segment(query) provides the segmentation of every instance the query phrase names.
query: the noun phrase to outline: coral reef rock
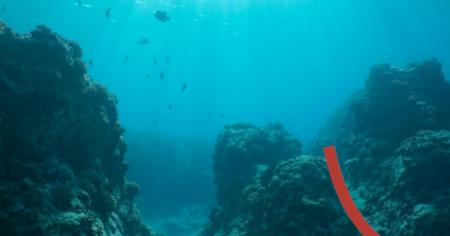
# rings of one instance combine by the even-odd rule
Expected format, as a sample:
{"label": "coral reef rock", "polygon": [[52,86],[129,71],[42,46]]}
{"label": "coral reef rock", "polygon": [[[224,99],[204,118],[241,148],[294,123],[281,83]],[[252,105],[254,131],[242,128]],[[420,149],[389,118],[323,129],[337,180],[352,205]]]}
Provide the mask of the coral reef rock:
{"label": "coral reef rock", "polygon": [[374,66],[371,70],[364,89],[355,95],[340,109],[330,118],[328,123],[308,150],[320,154],[323,146],[334,144],[338,147],[342,157],[349,158],[356,156],[372,155],[392,155],[396,149],[405,139],[414,135],[420,130],[429,130],[450,129],[450,85],[445,79],[441,69],[441,64],[436,60],[431,60],[421,63],[411,64],[404,69],[384,64]]}
{"label": "coral reef rock", "polygon": [[359,208],[372,226],[382,235],[406,235],[430,236],[447,235],[450,230],[450,136],[450,85],[445,79],[441,70],[441,65],[436,59],[410,65],[403,69],[384,64],[373,67],[364,88],[349,99],[330,119],[318,136],[306,149],[307,155],[300,155],[301,145],[280,128],[257,128],[251,125],[238,125],[226,127],[218,139],[214,159],[216,182],[218,188],[217,205],[210,214],[210,220],[203,232],[203,236],[304,235],[357,235],[356,230],[347,219],[333,190],[322,156],[322,147],[334,144],[337,148],[350,191]]}
{"label": "coral reef rock", "polygon": [[219,136],[216,145],[215,152],[213,157],[214,163],[215,182],[217,186],[218,190],[217,198],[219,202],[223,203],[237,194],[251,181],[255,173],[268,166],[272,166],[281,160],[287,159],[300,155],[302,146],[300,142],[288,134],[280,124],[270,124],[261,128],[248,124],[243,123],[226,126]]}
{"label": "coral reef rock", "polygon": [[384,191],[375,196],[365,197],[374,207],[366,207],[371,218],[379,221],[379,225],[383,226],[386,235],[397,235],[401,236],[414,235],[424,236],[429,235],[444,235],[450,231],[450,175],[449,171],[450,165],[450,131],[420,131],[414,136],[405,140],[397,150],[395,155],[385,162],[385,171],[389,177],[378,181],[373,180],[371,184]]}
{"label": "coral reef rock", "polygon": [[95,83],[88,77],[85,64],[81,61],[82,51],[76,43],[62,38],[44,26],[39,26],[29,34],[17,34],[0,21],[0,231],[3,235],[150,235],[150,232],[142,222],[132,200],[138,189],[135,184],[127,184],[125,174],[128,168],[124,160],[126,145],[122,138],[124,130],[119,123],[116,108],[116,99],[103,87]]}
{"label": "coral reef rock", "polygon": [[353,235],[357,232],[347,219],[344,212],[339,203],[327,173],[325,161],[322,157],[301,156],[301,143],[290,135],[279,124],[270,124],[265,127],[261,128],[246,124],[237,124],[231,126],[227,126],[219,136],[214,156],[214,162],[216,182],[218,188],[217,205],[210,214],[210,221],[203,231],[204,236],[241,235],[253,236],[262,235],[270,236],[283,235]]}
{"label": "coral reef rock", "polygon": [[323,146],[335,144],[344,164],[343,168],[354,198],[360,203],[360,207],[366,217],[382,235],[446,235],[450,230],[450,176],[448,171],[450,167],[450,85],[444,78],[440,64],[436,59],[420,63],[412,64],[403,69],[384,64],[373,67],[364,89],[354,96],[332,116],[328,124],[308,149],[310,153],[320,153]]}

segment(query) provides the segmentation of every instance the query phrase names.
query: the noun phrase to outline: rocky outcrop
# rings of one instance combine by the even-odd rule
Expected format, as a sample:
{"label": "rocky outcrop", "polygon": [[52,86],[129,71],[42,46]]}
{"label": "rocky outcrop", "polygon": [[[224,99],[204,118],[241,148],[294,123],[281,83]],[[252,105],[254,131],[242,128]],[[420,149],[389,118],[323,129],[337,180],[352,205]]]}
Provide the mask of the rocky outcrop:
{"label": "rocky outcrop", "polygon": [[356,231],[346,217],[337,199],[327,173],[324,160],[320,157],[300,156],[280,163],[275,167],[267,169],[261,173],[248,185],[244,188],[239,197],[236,205],[217,208],[212,213],[210,218],[211,224],[204,235],[265,235],[269,236],[284,235],[354,235]]}
{"label": "rocky outcrop", "polygon": [[381,64],[373,67],[366,82],[365,88],[352,97],[349,101],[330,118],[328,123],[307,151],[315,153],[321,153],[323,147],[330,144],[334,144],[339,147],[340,155],[348,159],[354,156],[366,155],[370,154],[379,155],[393,154],[395,150],[404,140],[422,130],[429,130],[450,129],[450,85],[444,78],[441,68],[441,64],[436,60],[425,61],[425,62],[412,64],[403,69],[386,64]]}
{"label": "rocky outcrop", "polygon": [[[210,222],[204,232],[204,236],[242,235],[357,235],[356,231],[346,217],[333,190],[326,171],[323,157],[316,158],[310,155],[322,155],[322,148],[332,144],[336,145],[342,164],[345,177],[353,198],[371,225],[382,235],[428,235],[432,236],[445,235],[450,231],[450,123],[450,84],[444,79],[440,64],[436,59],[420,63],[412,64],[403,69],[384,64],[373,67],[367,80],[365,88],[349,99],[347,103],[334,114],[317,138],[307,149],[307,155],[299,156],[300,152],[290,152],[286,142],[267,143],[267,137],[259,136],[254,126],[237,126],[238,132],[228,126],[219,138],[214,158],[215,164],[216,183],[219,189],[217,205],[210,215]],[[253,168],[259,163],[265,164],[264,168]],[[243,184],[231,184],[226,181],[237,178],[234,182]],[[240,165],[241,160],[249,161]],[[264,153],[268,153],[269,158],[265,158]]]}
{"label": "rocky outcrop", "polygon": [[116,99],[103,87],[95,83],[88,77],[85,65],[81,59],[82,51],[76,43],[62,38],[44,26],[39,26],[29,34],[16,34],[3,23],[0,23],[0,232],[4,235],[150,235],[149,230],[142,223],[138,212],[133,203],[133,197],[138,190],[136,183],[128,183],[124,177],[128,167],[124,159],[126,145],[122,138],[124,130],[119,123],[116,107]]}
{"label": "rocky outcrop", "polygon": [[450,85],[443,77],[440,64],[436,59],[420,63],[412,64],[403,69],[384,64],[376,66],[372,69],[364,89],[352,98],[334,115],[310,148],[310,152],[319,153],[322,146],[335,144],[343,162],[346,179],[350,184],[354,198],[361,202],[360,207],[373,225],[384,235],[445,235],[449,230],[450,208],[448,204],[450,200],[450,175],[448,175],[450,152]]}
{"label": "rocky outcrop", "polygon": [[261,128],[248,124],[243,123],[227,126],[220,134],[217,141],[214,156],[213,154],[215,179],[218,190],[217,198],[220,203],[224,203],[240,192],[252,179],[259,169],[275,165],[280,161],[300,155],[302,144],[283,129],[280,124],[270,124]]}
{"label": "rocky outcrop", "polygon": [[215,175],[218,190],[217,203],[210,216],[210,221],[202,234],[206,236],[235,235],[265,235],[269,236],[282,235],[350,235],[355,232],[353,227],[345,217],[345,214],[340,206],[328,176],[324,159],[319,157],[301,156],[301,143],[290,135],[279,125],[271,125],[261,128],[246,124],[236,124],[225,128],[218,138],[214,158]]}
{"label": "rocky outcrop", "polygon": [[445,235],[450,229],[450,174],[448,170],[450,167],[450,131],[421,131],[412,137],[405,140],[397,150],[395,155],[384,163],[390,163],[386,167],[387,175],[391,176],[387,185],[379,181],[373,180],[373,184],[384,190],[384,194],[379,194],[380,197],[368,196],[367,198],[375,207],[367,206],[368,212],[371,217],[375,221],[379,221],[379,225],[383,226],[386,235],[398,235],[402,236],[411,235]]}

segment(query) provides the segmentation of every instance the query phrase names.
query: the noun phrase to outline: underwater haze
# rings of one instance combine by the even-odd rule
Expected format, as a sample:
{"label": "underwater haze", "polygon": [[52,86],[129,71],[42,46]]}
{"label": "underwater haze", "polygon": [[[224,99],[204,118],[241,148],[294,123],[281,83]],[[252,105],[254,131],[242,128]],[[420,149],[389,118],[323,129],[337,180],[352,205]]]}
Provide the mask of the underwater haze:
{"label": "underwater haze", "polygon": [[0,163],[0,205],[9,206],[0,211],[0,235],[19,235],[233,236],[358,235],[339,203],[324,164],[322,147],[336,144],[353,199],[372,226],[382,235],[450,235],[450,176],[447,172],[450,160],[450,1],[445,0],[0,0]]}
{"label": "underwater haze", "polygon": [[[221,1],[81,0],[81,6],[74,0],[55,1],[51,0],[28,1],[24,0],[0,0],[6,9],[0,17],[19,32],[26,32],[43,23],[62,35],[79,43],[83,50],[85,61],[92,60],[93,66],[88,69],[93,79],[103,84],[118,97],[120,118],[127,130],[142,130],[194,136],[213,140],[224,124],[241,121],[263,124],[274,121],[282,122],[288,130],[304,141],[309,141],[317,132],[329,114],[351,93],[362,86],[371,65],[384,62],[400,65],[429,58],[438,58],[443,62],[445,74],[450,73],[450,32],[447,28],[450,21],[450,3],[445,0],[424,0],[372,1],[342,0],[333,1],[315,0],[250,1]],[[152,13],[157,10],[166,10],[172,19],[164,24],[155,20]],[[149,39],[149,45],[140,46],[136,43],[143,38]],[[111,18],[107,19],[104,12],[111,8]],[[166,79],[162,82],[159,77],[160,72],[164,72]],[[183,82],[188,85],[186,92],[181,92]],[[152,63],[155,57],[158,62],[157,66]],[[165,63],[168,56],[171,63]],[[174,109],[167,109],[171,103]],[[124,63],[126,55],[130,59]]]}

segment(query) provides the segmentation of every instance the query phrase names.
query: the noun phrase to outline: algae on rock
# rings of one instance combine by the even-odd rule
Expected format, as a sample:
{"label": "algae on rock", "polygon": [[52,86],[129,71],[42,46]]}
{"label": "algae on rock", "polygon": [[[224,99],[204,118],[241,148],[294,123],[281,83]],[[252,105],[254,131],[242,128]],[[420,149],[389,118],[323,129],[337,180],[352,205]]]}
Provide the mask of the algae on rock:
{"label": "algae on rock", "polygon": [[278,124],[270,124],[262,128],[247,124],[236,124],[225,127],[218,138],[214,157],[215,176],[218,191],[217,200],[217,205],[210,214],[210,221],[203,231],[203,235],[207,236],[244,235],[251,236],[264,235],[268,236],[285,235],[350,235],[356,231],[346,218],[328,177],[324,160],[318,157],[300,155],[302,144],[287,132]]}
{"label": "algae on rock", "polygon": [[[358,206],[371,225],[382,235],[406,235],[433,236],[444,235],[450,232],[450,108],[450,85],[444,78],[440,64],[436,59],[413,64],[403,69],[384,64],[373,67],[367,80],[365,88],[349,99],[330,119],[318,136],[306,150],[308,155],[301,155],[299,141],[292,142],[292,138],[284,131],[277,129],[276,136],[266,135],[255,126],[240,124],[226,127],[219,137],[214,156],[216,183],[218,188],[217,205],[211,212],[209,224],[205,227],[203,235],[208,236],[240,235],[244,236],[263,235],[357,235],[356,230],[347,219],[328,178],[323,157],[317,158],[310,155],[321,156],[323,147],[333,144],[337,147],[347,184]],[[271,137],[277,137],[273,143]],[[255,168],[261,165],[265,168]]]}
{"label": "algae on rock", "polygon": [[403,69],[385,64],[373,66],[364,89],[354,96],[330,118],[329,122],[307,151],[318,154],[323,146],[334,144],[344,164],[343,168],[354,197],[362,202],[361,209],[368,219],[382,235],[443,235],[450,231],[450,194],[450,176],[447,172],[450,168],[449,154],[450,148],[450,83],[444,79],[440,64],[436,59],[418,63],[413,63]]}
{"label": "algae on rock", "polygon": [[29,34],[18,34],[0,21],[0,227],[1,235],[151,235],[141,220],[132,200],[125,200],[132,193],[136,192],[136,187],[126,186],[125,174],[128,166],[124,160],[126,145],[122,137],[124,131],[119,122],[116,107],[116,99],[105,88],[91,80],[81,59],[82,50],[76,43],[65,39],[54,33],[46,26],[39,26]]}

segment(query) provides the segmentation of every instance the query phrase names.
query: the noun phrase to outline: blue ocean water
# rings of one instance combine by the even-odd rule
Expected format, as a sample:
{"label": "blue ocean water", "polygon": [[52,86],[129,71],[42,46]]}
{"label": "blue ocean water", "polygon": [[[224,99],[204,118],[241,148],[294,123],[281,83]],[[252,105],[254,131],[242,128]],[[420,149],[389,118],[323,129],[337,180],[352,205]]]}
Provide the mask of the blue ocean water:
{"label": "blue ocean water", "polygon": [[[450,73],[450,31],[448,27],[450,20],[450,3],[445,0],[405,0],[391,1],[387,0],[371,1],[343,0],[332,1],[314,0],[251,1],[247,0],[217,1],[83,0],[80,7],[75,0],[56,1],[52,0],[1,0],[0,5],[6,6],[0,17],[19,32],[27,32],[39,24],[47,25],[64,36],[80,43],[86,61],[92,60],[93,66],[88,70],[93,79],[104,84],[118,97],[120,117],[127,130],[157,130],[165,133],[195,136],[213,140],[223,124],[240,121],[262,124],[272,121],[278,121],[303,141],[308,141],[313,137],[328,115],[354,90],[362,87],[370,66],[376,63],[385,62],[401,65],[414,61],[435,57],[443,62],[445,74]],[[152,14],[157,10],[166,10],[172,19],[165,23],[158,22]],[[151,42],[144,47],[136,44],[142,38],[148,38]],[[105,18],[105,10],[111,7],[111,19]],[[167,78],[161,82],[159,75],[162,70]],[[186,93],[181,92],[183,82],[188,85]],[[154,57],[158,60],[158,65],[153,64]],[[166,64],[166,57],[170,57],[170,63]],[[169,104],[173,104],[173,110],[168,109]],[[130,61],[124,63],[126,55]]]}
{"label": "blue ocean water", "polygon": [[[203,168],[199,171],[212,178],[212,173],[208,173],[209,155],[217,135],[224,125],[242,121],[260,125],[270,122],[279,122],[296,137],[306,143],[315,136],[329,115],[352,93],[363,87],[370,67],[374,64],[384,62],[402,66],[411,62],[436,57],[442,62],[445,78],[450,78],[450,3],[446,0],[382,0],[372,1],[350,0],[176,0],[41,0],[0,0],[0,18],[18,32],[28,32],[38,25],[44,24],[65,37],[79,43],[83,50],[85,63],[91,64],[88,71],[92,79],[104,85],[117,96],[120,119],[129,134],[155,133],[167,137],[154,142],[159,146],[170,145],[165,149],[154,150],[154,155],[171,156],[167,150],[175,150],[173,161],[179,163],[180,159],[192,169]],[[131,170],[130,177],[144,181],[148,176],[143,176],[146,170],[157,171],[155,161],[147,162],[130,157],[130,162],[143,164]],[[154,190],[146,192],[151,196],[162,188],[155,187],[156,182],[179,177],[180,169],[171,169],[157,174],[162,180],[148,181]],[[156,195],[151,204],[140,198],[141,204],[149,204],[151,209],[155,209],[158,199],[166,199],[168,206],[186,197],[170,199],[162,195]],[[211,204],[214,195],[212,189],[204,199],[192,194],[195,204]],[[154,12],[159,10],[167,11],[170,21],[161,22],[154,18]],[[142,39],[148,39],[148,45],[138,45]],[[165,160],[160,165],[172,162]],[[110,16],[105,15],[109,8]],[[168,190],[164,193],[175,193]],[[150,163],[155,165],[146,167]]]}

